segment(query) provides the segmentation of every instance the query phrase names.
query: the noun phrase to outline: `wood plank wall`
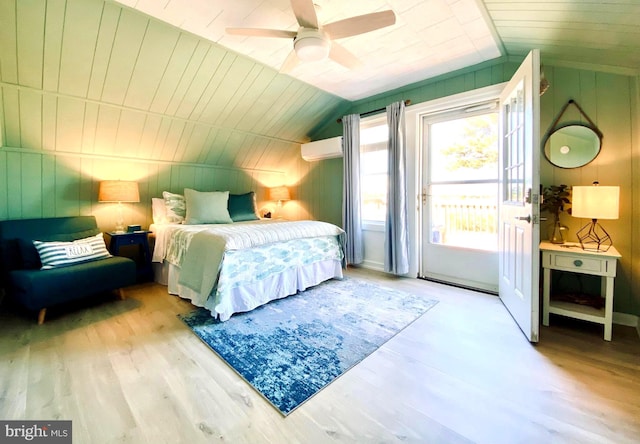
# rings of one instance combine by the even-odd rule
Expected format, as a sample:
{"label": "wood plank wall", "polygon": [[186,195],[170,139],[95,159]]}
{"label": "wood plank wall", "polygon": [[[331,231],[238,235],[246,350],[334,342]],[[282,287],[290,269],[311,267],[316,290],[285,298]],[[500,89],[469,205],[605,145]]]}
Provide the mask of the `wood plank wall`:
{"label": "wood plank wall", "polygon": [[275,171],[228,169],[203,165],[194,165],[165,162],[133,161],[129,159],[107,158],[69,154],[65,155],[10,149],[0,149],[0,220],[86,215],[95,215],[102,230],[112,229],[115,224],[114,204],[97,202],[98,184],[100,180],[111,179],[135,180],[139,182],[141,202],[134,204],[124,204],[125,223],[129,224],[136,223],[146,228],[152,223],[151,197],[162,197],[162,190],[181,194],[186,187],[202,191],[228,190],[234,193],[256,191],[259,208],[273,206],[273,202],[267,202],[267,187],[284,183],[284,173]]}
{"label": "wood plank wall", "polygon": [[[555,167],[541,155],[541,183],[546,186],[564,184],[571,185],[591,185],[595,180],[604,185],[620,186],[620,215],[618,220],[600,221],[611,236],[617,250],[621,253],[615,285],[614,311],[640,316],[640,245],[637,241],[640,224],[637,215],[640,196],[640,183],[637,179],[638,167],[638,150],[640,146],[637,86],[638,76],[593,71],[562,66],[545,66],[545,74],[551,86],[541,99],[541,131],[543,135],[569,99],[574,99],[602,132],[603,136],[601,151],[594,161],[581,168],[566,169]],[[561,222],[569,228],[569,240],[577,242],[576,232],[589,221],[584,219],[577,219],[565,213],[561,215]],[[586,121],[574,106],[570,106],[560,122]],[[546,231],[542,225],[541,235],[545,237]]]}
{"label": "wood plank wall", "polygon": [[336,109],[348,102],[206,40],[116,3],[103,0],[8,0],[0,2],[0,102],[2,145],[16,148],[210,165],[229,168],[285,171],[299,153],[299,145],[308,139],[308,134]]}
{"label": "wood plank wall", "polygon": [[[344,107],[348,102],[226,49],[109,0],[8,0],[0,2],[0,193],[0,218],[20,218],[88,214],[109,207],[95,202],[97,180],[104,179],[141,180],[142,204],[129,206],[134,221],[146,226],[150,223],[149,199],[164,190],[181,191],[185,186],[202,190],[229,189],[237,193],[255,189],[261,201],[267,198],[263,187],[294,184],[286,179],[287,172],[300,156],[300,143],[337,108]],[[304,206],[293,202],[286,204],[287,218],[312,217]]]}

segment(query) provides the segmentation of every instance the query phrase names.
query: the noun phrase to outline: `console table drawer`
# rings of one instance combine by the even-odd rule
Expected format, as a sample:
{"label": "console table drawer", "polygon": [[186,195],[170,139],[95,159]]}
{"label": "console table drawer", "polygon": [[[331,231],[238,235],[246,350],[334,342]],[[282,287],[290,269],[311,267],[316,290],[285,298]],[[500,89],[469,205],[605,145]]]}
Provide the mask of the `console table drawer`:
{"label": "console table drawer", "polygon": [[585,272],[602,273],[602,274],[606,273],[606,260],[593,259],[582,256],[582,257],[558,255],[554,255],[553,258],[554,262],[551,266],[555,267],[578,272],[582,271]]}

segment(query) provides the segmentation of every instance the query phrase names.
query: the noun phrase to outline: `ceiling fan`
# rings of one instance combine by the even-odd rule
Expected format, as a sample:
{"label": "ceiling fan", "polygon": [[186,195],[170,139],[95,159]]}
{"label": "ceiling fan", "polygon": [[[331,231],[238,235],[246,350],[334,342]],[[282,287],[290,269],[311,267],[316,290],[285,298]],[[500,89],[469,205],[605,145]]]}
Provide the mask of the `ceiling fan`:
{"label": "ceiling fan", "polygon": [[291,5],[295,16],[300,27],[295,31],[255,28],[226,28],[227,34],[262,37],[293,38],[293,49],[287,57],[279,71],[287,72],[294,68],[300,61],[318,61],[328,58],[350,69],[354,69],[361,65],[361,61],[353,54],[345,48],[334,41],[336,39],[354,36],[372,31],[395,24],[396,18],[392,9],[353,17],[326,24],[322,26],[319,24],[313,0],[291,0]]}

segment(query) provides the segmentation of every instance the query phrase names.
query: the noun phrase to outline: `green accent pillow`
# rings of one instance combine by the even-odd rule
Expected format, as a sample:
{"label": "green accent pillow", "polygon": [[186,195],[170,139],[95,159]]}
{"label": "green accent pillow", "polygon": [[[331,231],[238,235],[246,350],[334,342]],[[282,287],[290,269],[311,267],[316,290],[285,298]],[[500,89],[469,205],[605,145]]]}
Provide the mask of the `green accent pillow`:
{"label": "green accent pillow", "polygon": [[229,196],[229,191],[219,192],[201,192],[191,189],[185,188],[184,193],[186,204],[186,213],[185,224],[206,224],[229,223],[234,222],[231,218],[227,207]]}
{"label": "green accent pillow", "polygon": [[244,194],[230,194],[229,196],[228,207],[229,215],[234,222],[255,220],[259,219],[255,193],[252,191]]}

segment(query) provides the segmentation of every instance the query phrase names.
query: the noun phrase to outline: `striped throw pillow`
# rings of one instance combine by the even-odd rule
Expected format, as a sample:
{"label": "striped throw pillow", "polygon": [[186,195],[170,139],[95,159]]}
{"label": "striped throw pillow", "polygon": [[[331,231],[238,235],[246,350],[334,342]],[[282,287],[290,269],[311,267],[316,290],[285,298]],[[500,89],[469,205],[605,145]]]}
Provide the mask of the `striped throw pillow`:
{"label": "striped throw pillow", "polygon": [[46,242],[34,240],[33,243],[39,255],[43,270],[58,267],[62,267],[84,262],[107,258],[111,256],[106,247],[102,233],[97,234],[97,235],[71,242],[62,242],[58,241],[50,242]]}

